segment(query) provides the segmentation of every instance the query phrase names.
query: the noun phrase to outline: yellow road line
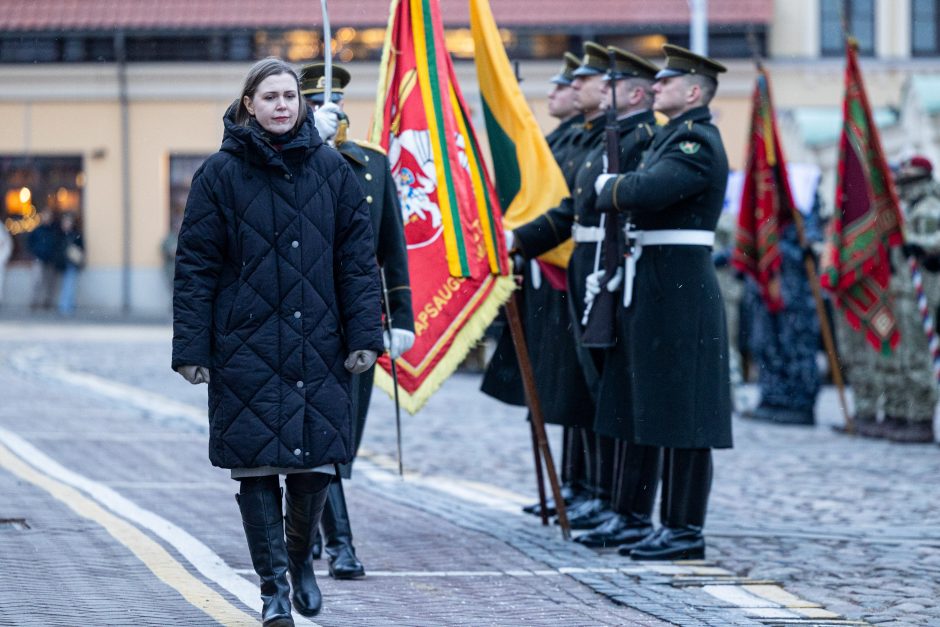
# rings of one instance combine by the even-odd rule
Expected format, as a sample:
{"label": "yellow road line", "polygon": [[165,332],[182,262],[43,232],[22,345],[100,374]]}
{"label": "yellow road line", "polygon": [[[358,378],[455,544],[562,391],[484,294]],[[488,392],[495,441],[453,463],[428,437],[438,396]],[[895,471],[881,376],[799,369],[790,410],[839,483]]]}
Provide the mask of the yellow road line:
{"label": "yellow road line", "polygon": [[257,625],[259,620],[241,610],[191,574],[160,545],[130,523],[107,511],[76,489],[39,472],[24,462],[7,448],[0,443],[0,465],[22,479],[44,490],[67,506],[80,516],[98,523],[113,537],[137,556],[158,578],[178,592],[191,604],[222,624],[228,626]]}

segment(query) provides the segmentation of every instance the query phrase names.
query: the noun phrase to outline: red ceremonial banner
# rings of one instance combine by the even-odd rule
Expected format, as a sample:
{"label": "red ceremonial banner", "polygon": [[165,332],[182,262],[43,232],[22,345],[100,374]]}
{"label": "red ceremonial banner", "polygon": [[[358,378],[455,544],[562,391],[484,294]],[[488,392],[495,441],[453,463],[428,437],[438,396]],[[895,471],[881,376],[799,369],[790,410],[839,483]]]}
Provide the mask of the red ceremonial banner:
{"label": "red ceremonial banner", "polygon": [[739,270],[752,276],[759,286],[768,311],[778,313],[784,306],[780,285],[781,256],[779,245],[782,228],[792,221],[794,205],[781,144],[779,138],[766,70],[761,69],[754,90],[750,141],[732,263]]}
{"label": "red ceremonial banner", "polygon": [[864,333],[870,344],[881,353],[888,354],[897,346],[900,338],[888,288],[890,279],[889,248],[902,244],[901,219],[899,204],[866,94],[858,62],[856,44],[851,38],[847,45],[847,61],[842,133],[840,147],[834,217],[830,225],[830,234],[822,261],[821,284],[836,295],[836,302],[853,328]]}
{"label": "red ceremonial banner", "polygon": [[[483,161],[445,44],[438,0],[394,0],[382,63],[377,102],[370,139],[387,149],[402,208],[408,254],[416,334],[415,346],[397,360],[401,406],[414,414],[455,369],[480,338],[514,288],[507,257],[498,201]],[[391,393],[391,365],[386,354],[376,370],[376,384]]]}

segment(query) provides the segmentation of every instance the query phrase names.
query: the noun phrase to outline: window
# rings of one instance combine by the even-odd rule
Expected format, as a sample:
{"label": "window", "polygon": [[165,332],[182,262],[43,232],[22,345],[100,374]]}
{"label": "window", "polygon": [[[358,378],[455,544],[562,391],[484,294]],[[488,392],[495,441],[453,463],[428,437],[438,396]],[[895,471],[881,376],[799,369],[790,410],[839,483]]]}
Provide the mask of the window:
{"label": "window", "polygon": [[938,0],[912,0],[912,23],[911,27],[912,43],[912,56],[935,56],[940,55],[940,42],[938,42],[938,23],[940,23],[940,9]]}
{"label": "window", "polygon": [[858,42],[860,54],[864,56],[873,56],[875,52],[874,45],[874,0],[821,0],[820,38],[821,42],[821,55],[826,56],[842,56],[845,51],[845,43],[843,33],[843,6],[846,27],[851,35],[855,37]]}
{"label": "window", "polygon": [[169,213],[168,232],[174,235],[178,233],[181,223],[193,176],[202,164],[208,157],[208,155],[197,155],[171,154],[169,158]]}
{"label": "window", "polygon": [[39,225],[41,212],[48,211],[55,217],[69,212],[78,217],[77,223],[81,226],[82,200],[82,190],[84,186],[84,174],[82,168],[82,158],[78,156],[0,155],[0,183],[3,195],[0,219],[14,238],[14,251],[10,261],[20,261],[33,259],[26,245],[27,235]]}

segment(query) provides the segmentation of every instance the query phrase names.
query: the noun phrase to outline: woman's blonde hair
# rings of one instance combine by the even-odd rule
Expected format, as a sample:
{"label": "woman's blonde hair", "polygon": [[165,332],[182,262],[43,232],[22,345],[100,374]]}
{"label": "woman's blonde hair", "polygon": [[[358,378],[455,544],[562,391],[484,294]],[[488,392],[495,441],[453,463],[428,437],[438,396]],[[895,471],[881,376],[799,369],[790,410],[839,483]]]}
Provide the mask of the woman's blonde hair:
{"label": "woman's blonde hair", "polygon": [[250,100],[254,95],[259,85],[268,77],[283,74],[288,74],[294,78],[296,85],[299,111],[293,130],[297,130],[303,123],[307,114],[307,106],[301,94],[300,82],[296,73],[292,67],[281,59],[274,57],[269,57],[254,64],[246,75],[240,95],[237,101],[235,116],[236,123],[240,125],[248,125],[251,118],[244,101],[246,95]]}

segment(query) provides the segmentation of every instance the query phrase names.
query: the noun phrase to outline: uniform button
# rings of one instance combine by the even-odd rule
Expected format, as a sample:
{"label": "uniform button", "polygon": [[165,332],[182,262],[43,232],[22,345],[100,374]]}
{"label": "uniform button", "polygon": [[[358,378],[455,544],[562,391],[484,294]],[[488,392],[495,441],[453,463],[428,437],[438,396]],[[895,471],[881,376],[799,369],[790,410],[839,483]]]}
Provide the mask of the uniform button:
{"label": "uniform button", "polygon": [[297,381],[296,383],[296,387],[299,388],[303,388],[304,384],[303,381]]}
{"label": "uniform button", "polygon": [[582,192],[582,188],[580,187],[579,186],[576,190],[576,194],[579,194],[579,196]]}
{"label": "uniform button", "polygon": [[301,449],[297,448],[299,449],[295,449],[293,452],[295,456],[300,456],[302,452]]}
{"label": "uniform button", "polygon": [[585,168],[590,168],[591,166],[591,161],[587,161],[585,164]]}
{"label": "uniform button", "polygon": [[364,155],[366,156],[364,157],[366,162],[368,162],[370,159],[368,155]]}
{"label": "uniform button", "polygon": [[366,173],[364,177],[366,181],[371,181],[373,177],[372,177],[371,173]]}
{"label": "uniform button", "polygon": [[293,240],[295,241],[292,241],[291,245],[293,248],[297,248],[299,247],[299,243],[297,240]]}
{"label": "uniform button", "polygon": [[290,181],[291,179],[292,178],[290,174],[285,174],[284,177],[286,180]]}
{"label": "uniform button", "polygon": [[367,195],[369,196],[366,196],[366,201],[371,204],[373,202],[373,198],[371,195]]}
{"label": "uniform button", "polygon": [[301,317],[301,312],[299,311],[295,311],[294,313],[294,317],[298,319]]}

